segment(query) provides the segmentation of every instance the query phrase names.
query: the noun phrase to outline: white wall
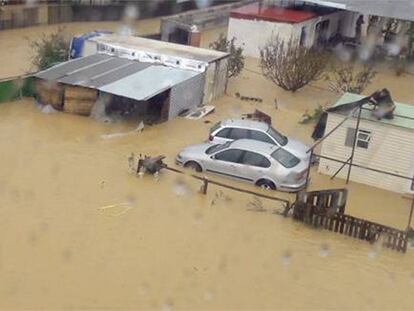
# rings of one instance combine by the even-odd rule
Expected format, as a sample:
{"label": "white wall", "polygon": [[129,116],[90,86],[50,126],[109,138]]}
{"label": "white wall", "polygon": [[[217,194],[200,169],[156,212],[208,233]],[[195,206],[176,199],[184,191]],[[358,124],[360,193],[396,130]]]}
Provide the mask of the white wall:
{"label": "white wall", "polygon": [[[369,131],[373,134],[367,150],[359,147],[355,147],[354,163],[372,168],[405,176],[412,177],[414,164],[414,131],[409,129],[386,125],[382,123],[365,120],[361,120],[360,129]],[[357,182],[401,193],[407,193],[411,184],[410,180],[407,180],[367,170],[361,168],[353,167],[351,173],[351,180]],[[321,154],[330,157],[345,161],[350,157],[352,148],[345,146],[346,133],[348,127],[356,128],[356,120],[348,120],[322,143],[322,147]],[[319,172],[330,175],[333,175],[342,164],[321,158],[319,166]],[[343,120],[343,116],[331,113],[328,117],[325,133],[327,133]],[[348,167],[347,165],[337,176],[341,178],[346,178]]]}
{"label": "white wall", "polygon": [[273,35],[278,35],[284,39],[289,39],[293,30],[292,24],[284,23],[277,23],[265,21],[229,18],[228,34],[228,38],[236,37],[235,44],[244,48],[244,55],[257,58],[260,56],[259,47],[264,46]]}
{"label": "white wall", "polygon": [[[287,40],[292,36],[299,41],[302,29],[306,26],[306,34],[305,46],[310,47],[314,45],[316,40],[315,29],[317,24],[325,20],[330,20],[329,26],[327,31],[328,37],[334,36],[338,31],[345,36],[355,36],[355,21],[359,14],[345,11],[338,11],[333,13],[321,16],[299,23],[292,24],[288,23],[281,23],[257,20],[253,20],[230,18],[228,29],[228,38],[236,37],[235,45],[244,47],[245,55],[256,58],[260,58],[259,47],[264,46],[269,38],[278,35],[282,40]],[[339,28],[340,19],[342,21]]]}

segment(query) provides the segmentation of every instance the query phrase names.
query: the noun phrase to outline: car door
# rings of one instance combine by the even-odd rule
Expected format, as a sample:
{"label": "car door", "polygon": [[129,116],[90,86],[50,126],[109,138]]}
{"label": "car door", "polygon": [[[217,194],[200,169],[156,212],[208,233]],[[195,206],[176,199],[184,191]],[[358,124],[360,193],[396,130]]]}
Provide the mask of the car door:
{"label": "car door", "polygon": [[271,162],[267,158],[262,155],[255,152],[249,151],[245,151],[241,159],[242,169],[240,172],[240,176],[245,179],[248,179],[254,181],[258,180],[267,176],[267,172],[271,166]]}
{"label": "car door", "polygon": [[234,149],[230,148],[232,149],[227,149],[223,151],[220,151],[211,156],[210,160],[206,168],[207,171],[229,177],[241,179],[244,179],[241,174],[241,168],[244,166],[240,163],[243,155],[245,151],[238,149]]}

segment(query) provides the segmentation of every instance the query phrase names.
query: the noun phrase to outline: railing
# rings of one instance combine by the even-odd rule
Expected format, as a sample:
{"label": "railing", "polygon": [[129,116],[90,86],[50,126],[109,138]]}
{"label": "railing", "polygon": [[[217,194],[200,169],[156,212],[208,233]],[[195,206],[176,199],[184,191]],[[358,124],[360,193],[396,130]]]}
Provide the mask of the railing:
{"label": "railing", "polygon": [[[209,184],[215,185],[218,186],[236,191],[248,194],[267,199],[284,203],[284,205],[285,209],[289,209],[291,204],[289,200],[277,197],[264,194],[249,190],[247,190],[232,186],[216,181],[210,179],[204,176],[202,177],[198,176],[194,174],[189,175],[194,178],[203,182],[200,191],[203,194],[207,194],[207,192]],[[184,172],[180,170],[167,166],[164,168],[177,173],[183,174]]]}
{"label": "railing", "polygon": [[408,240],[407,231],[404,231],[349,215],[338,213],[331,215],[324,213],[317,212],[317,209],[310,206],[305,207],[305,211],[300,212],[296,209],[301,208],[299,204],[298,206],[295,206],[294,218],[305,223],[315,227],[331,231],[358,239],[364,240],[373,243],[382,238],[382,245],[393,250],[404,252],[406,252]]}

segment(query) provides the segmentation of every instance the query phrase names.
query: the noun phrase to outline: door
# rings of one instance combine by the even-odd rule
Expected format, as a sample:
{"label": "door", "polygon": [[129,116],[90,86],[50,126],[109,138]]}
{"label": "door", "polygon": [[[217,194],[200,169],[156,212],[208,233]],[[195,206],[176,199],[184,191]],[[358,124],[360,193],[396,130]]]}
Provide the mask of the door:
{"label": "door", "polygon": [[244,166],[241,162],[244,154],[244,150],[234,149],[228,149],[217,153],[212,156],[210,161],[206,164],[206,170],[213,173],[228,177],[249,181],[253,181],[251,178],[245,177],[242,173]]}
{"label": "door", "polygon": [[265,157],[257,153],[249,151],[245,151],[241,159],[242,169],[238,172],[237,172],[240,177],[245,179],[254,181],[258,180],[267,176],[267,172],[271,165],[270,161]]}

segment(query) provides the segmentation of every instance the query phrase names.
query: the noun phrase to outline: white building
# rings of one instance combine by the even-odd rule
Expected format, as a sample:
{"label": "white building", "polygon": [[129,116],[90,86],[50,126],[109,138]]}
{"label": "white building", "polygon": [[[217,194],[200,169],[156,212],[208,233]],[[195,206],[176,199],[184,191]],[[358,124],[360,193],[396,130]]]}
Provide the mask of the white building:
{"label": "white building", "polygon": [[328,40],[338,34],[344,37],[355,37],[356,22],[360,14],[321,6],[303,4],[299,6],[295,2],[289,7],[258,3],[251,4],[231,11],[230,16],[228,30],[228,38],[236,37],[236,46],[242,46],[247,56],[259,58],[259,48],[264,46],[273,36],[278,36],[286,41],[291,37],[304,46],[311,47],[319,44],[323,44]]}
{"label": "white building", "polygon": [[[384,119],[378,120],[372,116],[372,112],[366,109],[362,110],[353,163],[359,165],[411,178],[414,177],[414,105],[396,103],[395,115],[393,119]],[[351,155],[357,119],[350,118],[322,142],[321,155],[346,162]],[[353,166],[351,173],[350,180],[361,183],[401,193],[414,193],[414,183],[409,180]],[[319,172],[324,174],[333,175],[342,165],[341,163],[321,158],[319,165]],[[328,133],[344,119],[344,114],[329,112],[325,132]],[[336,106],[359,100],[364,97],[346,92],[335,105]],[[347,178],[348,166],[345,166],[337,176],[341,178]]]}

